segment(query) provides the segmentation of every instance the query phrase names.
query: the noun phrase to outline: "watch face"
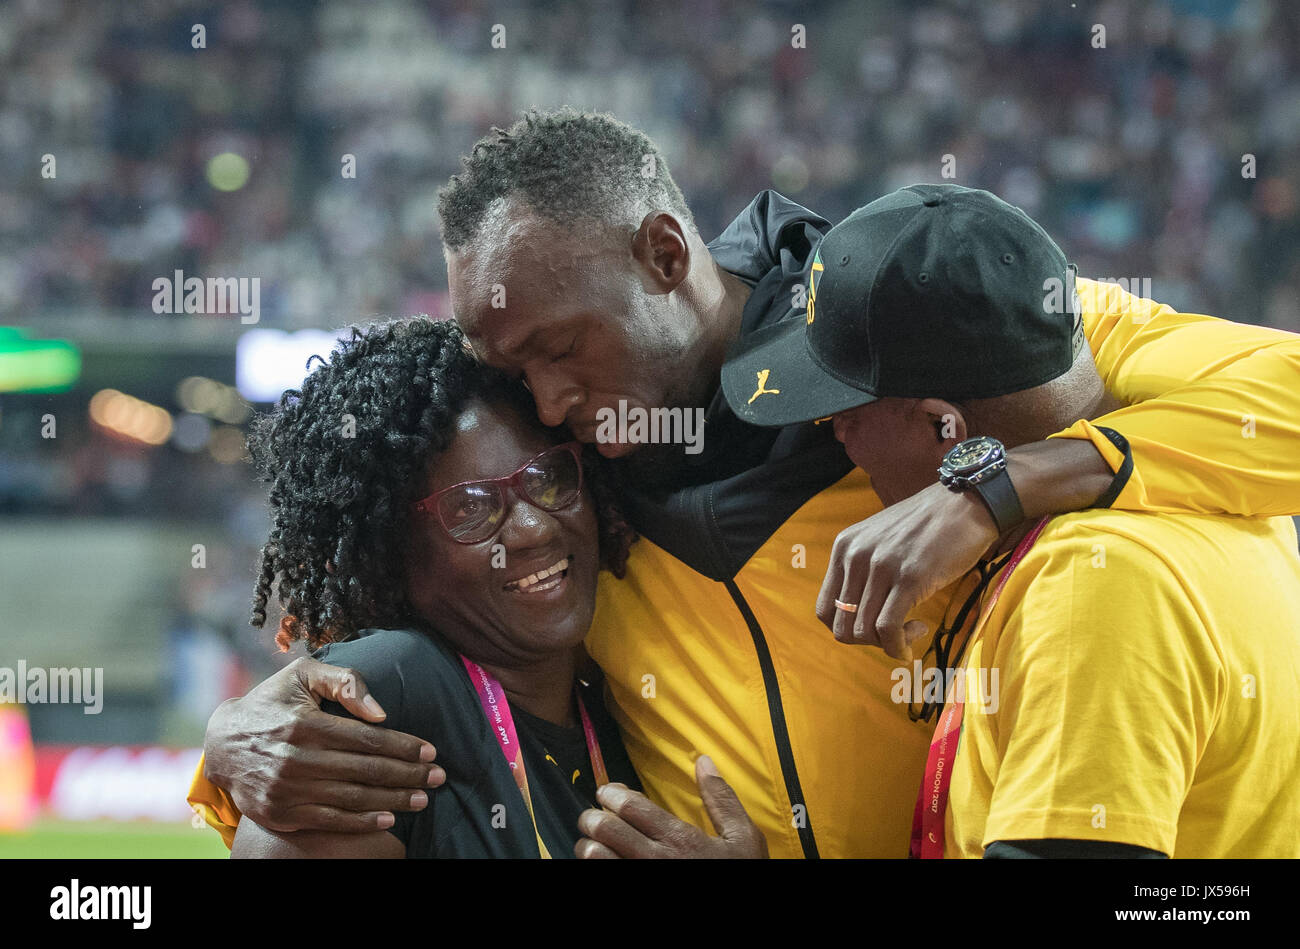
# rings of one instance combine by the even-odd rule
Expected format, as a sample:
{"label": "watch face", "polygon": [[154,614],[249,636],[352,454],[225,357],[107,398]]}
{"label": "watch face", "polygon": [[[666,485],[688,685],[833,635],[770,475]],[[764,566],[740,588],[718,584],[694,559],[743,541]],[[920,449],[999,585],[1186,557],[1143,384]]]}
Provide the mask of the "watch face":
{"label": "watch face", "polygon": [[982,436],[961,442],[949,452],[945,459],[952,468],[958,471],[963,471],[981,467],[990,460],[996,450],[997,442],[989,437]]}

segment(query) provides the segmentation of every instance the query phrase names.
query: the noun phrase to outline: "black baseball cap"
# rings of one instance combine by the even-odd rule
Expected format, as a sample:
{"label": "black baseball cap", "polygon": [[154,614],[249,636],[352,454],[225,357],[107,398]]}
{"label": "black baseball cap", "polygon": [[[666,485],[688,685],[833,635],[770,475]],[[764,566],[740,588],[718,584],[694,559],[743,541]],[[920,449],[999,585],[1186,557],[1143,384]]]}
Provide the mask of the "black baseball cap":
{"label": "black baseball cap", "polygon": [[807,313],[745,336],[729,353],[722,372],[723,393],[740,419],[763,426],[781,426],[818,419],[886,397],[936,397],[954,400],[989,398],[1035,387],[1068,372],[1085,340],[1074,287],[1074,270],[1052,238],[1024,212],[988,192],[954,185],[922,184],[905,187],[860,208],[828,232],[817,247],[807,287]]}

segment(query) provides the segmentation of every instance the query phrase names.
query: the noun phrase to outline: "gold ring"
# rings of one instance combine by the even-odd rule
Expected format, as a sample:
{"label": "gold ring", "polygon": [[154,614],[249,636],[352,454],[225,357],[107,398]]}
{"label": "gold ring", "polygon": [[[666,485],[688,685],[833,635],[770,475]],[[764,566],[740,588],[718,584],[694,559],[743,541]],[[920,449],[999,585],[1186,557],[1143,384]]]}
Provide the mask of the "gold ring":
{"label": "gold ring", "polygon": [[853,604],[845,603],[836,598],[835,603],[836,608],[844,611],[848,613],[856,613],[858,609],[858,604]]}

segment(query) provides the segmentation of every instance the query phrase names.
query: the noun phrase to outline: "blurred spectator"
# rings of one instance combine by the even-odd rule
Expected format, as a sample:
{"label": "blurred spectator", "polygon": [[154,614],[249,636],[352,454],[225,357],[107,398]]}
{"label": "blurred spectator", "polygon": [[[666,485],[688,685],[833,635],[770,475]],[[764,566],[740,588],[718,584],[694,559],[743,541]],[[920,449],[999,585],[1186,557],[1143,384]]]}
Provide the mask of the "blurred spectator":
{"label": "blurred spectator", "polygon": [[[266,326],[336,326],[361,316],[446,309],[434,196],[475,138],[530,106],[572,104],[609,110],[648,130],[663,146],[708,238],[760,189],[771,186],[835,219],[890,188],[919,179],[939,180],[948,154],[956,182],[996,190],[1040,219],[1089,275],[1151,277],[1156,296],[1176,306],[1299,330],[1300,12],[1280,0],[1201,0],[1144,4],[1110,1],[1080,9],[1011,0],[919,4],[852,0],[827,4],[690,2],[543,5],[507,2],[141,3],[119,7],[54,0],[28,0],[0,10],[0,155],[10,172],[0,184],[0,316],[28,323],[44,310],[78,307],[150,319],[151,280],[165,274],[261,276]],[[222,152],[236,152],[251,165],[247,182],[230,192],[215,189],[206,164]],[[57,179],[38,174],[45,153],[57,160]],[[206,48],[192,48],[194,24],[204,25]],[[342,176],[344,155],[356,156],[356,178]],[[492,47],[495,25],[504,27],[505,49]],[[1250,155],[1256,177],[1242,178]]]}

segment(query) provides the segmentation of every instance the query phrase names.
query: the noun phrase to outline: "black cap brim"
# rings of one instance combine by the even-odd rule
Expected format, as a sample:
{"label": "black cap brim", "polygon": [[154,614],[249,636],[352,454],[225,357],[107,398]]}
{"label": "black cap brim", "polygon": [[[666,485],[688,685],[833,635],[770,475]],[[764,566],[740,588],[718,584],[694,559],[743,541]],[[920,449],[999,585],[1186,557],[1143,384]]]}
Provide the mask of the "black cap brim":
{"label": "black cap brim", "polygon": [[806,320],[796,317],[747,335],[732,348],[722,370],[723,393],[739,419],[759,426],[778,427],[819,419],[877,400],[877,396],[846,384],[829,375],[815,363],[807,347]]}

